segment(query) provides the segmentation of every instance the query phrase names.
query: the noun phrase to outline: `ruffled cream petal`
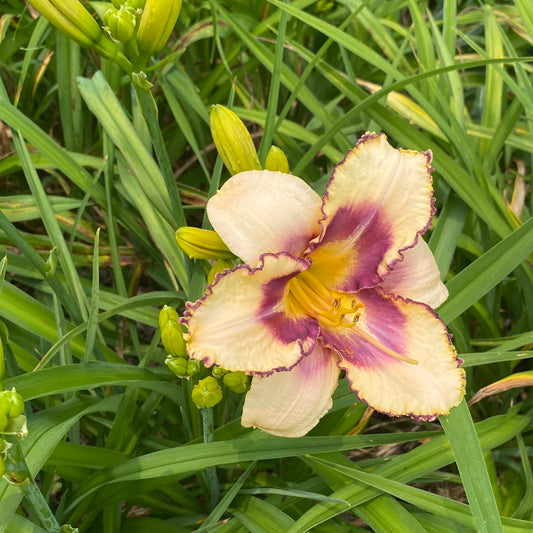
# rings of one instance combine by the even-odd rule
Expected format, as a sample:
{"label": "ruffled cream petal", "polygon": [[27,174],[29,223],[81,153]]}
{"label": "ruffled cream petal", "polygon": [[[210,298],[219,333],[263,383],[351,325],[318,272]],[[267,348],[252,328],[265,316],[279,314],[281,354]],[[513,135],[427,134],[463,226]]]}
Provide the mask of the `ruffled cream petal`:
{"label": "ruffled cream petal", "polygon": [[401,296],[436,308],[445,301],[448,295],[448,290],[440,279],[440,274],[433,255],[428,244],[420,237],[417,244],[403,252],[403,260],[394,264],[392,270],[385,278],[380,287],[388,293]]}
{"label": "ruffled cream petal", "polygon": [[337,365],[338,357],[317,343],[315,350],[309,355],[305,357],[290,371],[278,372],[266,377],[255,376],[252,381],[251,389],[247,394],[243,410],[242,425],[246,427],[257,427],[270,434],[286,437],[299,437],[308,433],[329,410],[332,405],[332,395],[337,385],[339,370]]}
{"label": "ruffled cream petal", "polygon": [[451,408],[459,404],[464,394],[465,374],[463,369],[459,368],[459,362],[444,325],[431,309],[425,305],[387,295],[378,289],[367,289],[357,294],[359,300],[365,306],[357,323],[352,327],[339,327],[322,331],[321,338],[324,344],[338,353],[341,358],[339,366],[345,370],[352,389],[363,400],[376,410],[394,416],[406,415],[417,419],[432,420],[439,415],[447,414]]}
{"label": "ruffled cream petal", "polygon": [[321,235],[310,246],[313,270],[320,279],[329,279],[333,289],[349,292],[374,286],[388,273],[391,266],[401,259],[401,251],[412,246],[419,235],[428,228],[433,212],[432,185],[429,165],[432,154],[395,149],[390,146],[385,135],[366,134],[340,164],[335,169],[324,196],[322,230]]}
{"label": "ruffled cream petal", "polygon": [[229,179],[209,201],[207,207],[208,216],[213,227],[233,253],[254,267],[263,253],[276,253],[284,251],[296,257],[301,255],[308,245],[310,240],[318,235],[320,228],[317,221],[320,217],[321,198],[301,179],[288,174],[264,170],[242,172]]}
{"label": "ruffled cream petal", "polygon": [[207,291],[203,298],[194,303],[189,303],[181,321],[187,328],[187,351],[191,358],[203,360],[206,366],[217,365],[232,371],[243,371],[249,373],[267,373],[277,370],[290,368],[314,349],[319,330],[317,321],[307,316],[286,315],[285,299],[289,280],[308,267],[308,262],[302,259],[296,259],[286,254],[264,255],[258,268],[253,269],[246,265],[241,265],[232,270],[218,275],[214,284]]}

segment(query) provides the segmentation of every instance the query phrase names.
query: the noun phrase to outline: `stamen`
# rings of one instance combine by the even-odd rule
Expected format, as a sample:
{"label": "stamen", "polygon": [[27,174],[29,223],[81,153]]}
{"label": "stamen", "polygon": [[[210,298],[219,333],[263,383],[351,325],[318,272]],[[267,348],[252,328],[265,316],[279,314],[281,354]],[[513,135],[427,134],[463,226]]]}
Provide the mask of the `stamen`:
{"label": "stamen", "polygon": [[289,311],[308,314],[315,317],[321,322],[329,326],[337,326],[352,327],[358,321],[363,304],[357,302],[352,295],[328,290],[317,277],[308,271],[301,273],[290,281],[288,295]]}
{"label": "stamen", "polygon": [[[316,276],[308,271],[304,271],[292,279],[289,283],[289,289],[287,297],[287,309],[289,313],[310,315],[326,326],[339,327],[355,327],[365,306],[355,298],[353,294],[334,291],[329,291]],[[417,365],[418,361],[404,356],[386,346],[370,334],[358,327],[357,334],[373,346],[381,351],[397,360],[410,364]]]}

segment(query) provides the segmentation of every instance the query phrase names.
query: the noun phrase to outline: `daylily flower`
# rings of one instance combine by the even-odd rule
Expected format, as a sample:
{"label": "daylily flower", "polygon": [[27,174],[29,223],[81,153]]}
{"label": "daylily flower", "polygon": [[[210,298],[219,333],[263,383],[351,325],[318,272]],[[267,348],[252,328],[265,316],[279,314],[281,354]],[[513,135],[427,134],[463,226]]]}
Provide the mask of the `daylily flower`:
{"label": "daylily flower", "polygon": [[208,203],[207,211],[211,224],[231,251],[245,262],[218,275],[200,300],[188,304],[182,322],[187,328],[188,356],[226,369],[254,375],[243,409],[242,425],[257,427],[271,434],[292,437],[305,435],[332,406],[332,396],[342,368],[356,396],[378,411],[394,416],[406,415],[419,420],[433,420],[459,403],[464,395],[464,375],[444,324],[432,310],[448,297],[431,251],[420,236],[428,229],[434,211],[429,153],[392,149],[384,135],[366,133],[334,171],[322,199],[299,177],[267,170],[242,172],[229,179]]}

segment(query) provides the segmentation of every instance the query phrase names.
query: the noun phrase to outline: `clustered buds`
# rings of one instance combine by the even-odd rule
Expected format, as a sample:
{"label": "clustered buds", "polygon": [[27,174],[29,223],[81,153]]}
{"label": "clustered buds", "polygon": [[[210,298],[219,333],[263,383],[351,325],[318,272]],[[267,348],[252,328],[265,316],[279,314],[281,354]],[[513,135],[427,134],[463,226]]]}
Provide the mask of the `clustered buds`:
{"label": "clustered buds", "polygon": [[[164,361],[170,371],[177,377],[188,379],[205,373],[206,369],[200,361],[189,358],[186,352],[183,329],[179,321],[179,316],[175,309],[169,306],[164,306],[159,315],[159,325],[162,344],[168,355]],[[220,384],[221,379],[225,388],[238,394],[246,392],[249,386],[249,377],[243,372],[233,372],[217,367],[212,367],[211,375],[198,380],[192,389],[191,398],[198,408],[213,407],[221,401],[223,396],[223,389]]]}
{"label": "clustered buds", "polygon": [[131,70],[131,64],[116,45],[106,37],[104,32],[97,22],[85,7],[79,0],[30,0],[30,3],[57,28],[79,44],[83,46],[94,50],[103,57],[114,60],[128,70]]}
{"label": "clustered buds", "polygon": [[[24,408],[24,401],[20,394],[19,395],[14,388],[11,390],[0,391],[0,435],[14,435],[18,438],[22,438],[27,435],[26,418],[23,414]],[[5,473],[5,462],[7,450],[12,445],[0,437],[0,477]]]}
{"label": "clustered buds", "polygon": [[134,36],[136,25],[136,11],[134,8],[124,5],[119,8],[111,8],[106,11],[104,18],[105,29],[108,33],[112,40],[125,44],[129,42]]}
{"label": "clustered buds", "polygon": [[57,28],[79,44],[93,50],[102,56],[117,62],[128,72],[133,74],[132,79],[139,79],[139,71],[145,67],[149,58],[161,50],[168,40],[180,13],[182,0],[112,0],[112,5],[103,16],[104,28],[100,27],[97,21],[79,0],[29,0],[32,5]]}

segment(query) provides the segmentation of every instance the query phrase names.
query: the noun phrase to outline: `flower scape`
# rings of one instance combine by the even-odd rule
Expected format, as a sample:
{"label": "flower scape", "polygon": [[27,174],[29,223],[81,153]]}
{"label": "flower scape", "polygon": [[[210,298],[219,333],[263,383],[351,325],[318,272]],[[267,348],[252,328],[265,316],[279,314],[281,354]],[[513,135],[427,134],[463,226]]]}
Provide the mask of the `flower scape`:
{"label": "flower scape", "polygon": [[458,404],[464,395],[465,376],[445,326],[434,310],[448,297],[432,253],[421,235],[429,228],[434,211],[430,153],[392,148],[384,134],[366,133],[334,170],[322,199],[304,180],[289,174],[267,170],[251,170],[234,174],[207,203],[207,214],[214,229],[228,248],[244,262],[218,274],[201,299],[189,303],[181,321],[186,328],[187,353],[191,359],[254,376],[243,406],[242,424],[277,436],[298,437],[307,434],[330,409],[340,374],[343,370],[353,392],[373,409],[391,416],[404,416],[429,422]]}

